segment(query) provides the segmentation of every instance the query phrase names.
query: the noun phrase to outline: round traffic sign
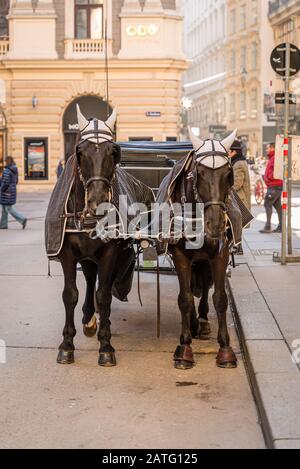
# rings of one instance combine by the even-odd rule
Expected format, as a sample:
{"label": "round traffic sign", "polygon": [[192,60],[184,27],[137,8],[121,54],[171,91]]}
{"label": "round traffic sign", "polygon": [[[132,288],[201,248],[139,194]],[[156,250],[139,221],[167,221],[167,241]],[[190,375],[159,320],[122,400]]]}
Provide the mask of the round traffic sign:
{"label": "round traffic sign", "polygon": [[[278,74],[282,76],[286,76],[286,57],[288,46],[287,48],[288,43],[282,43],[274,48],[272,52],[270,60],[273,70]],[[290,71],[289,76],[292,76],[299,72],[300,68],[300,52],[297,46],[290,44]]]}

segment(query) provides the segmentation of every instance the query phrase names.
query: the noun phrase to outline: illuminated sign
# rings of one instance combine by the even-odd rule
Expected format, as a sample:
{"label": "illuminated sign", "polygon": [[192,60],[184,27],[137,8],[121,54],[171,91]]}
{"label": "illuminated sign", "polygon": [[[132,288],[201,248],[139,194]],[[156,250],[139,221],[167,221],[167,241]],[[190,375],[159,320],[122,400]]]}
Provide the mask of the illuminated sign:
{"label": "illuminated sign", "polygon": [[155,24],[151,24],[147,25],[131,25],[127,26],[126,31],[127,35],[131,37],[139,36],[140,37],[144,37],[150,35],[150,36],[154,36],[158,33],[159,29],[159,27]]}

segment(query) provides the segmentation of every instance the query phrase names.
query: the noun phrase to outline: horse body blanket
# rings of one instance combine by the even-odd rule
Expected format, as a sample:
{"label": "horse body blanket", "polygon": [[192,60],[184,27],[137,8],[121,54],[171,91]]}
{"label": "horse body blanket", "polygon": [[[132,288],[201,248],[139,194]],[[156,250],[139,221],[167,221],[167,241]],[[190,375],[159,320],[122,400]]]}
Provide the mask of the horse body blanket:
{"label": "horse body blanket", "polygon": [[[242,241],[242,231],[251,221],[254,218],[247,208],[243,203],[233,188],[232,188],[229,195],[227,203],[227,213],[230,225],[232,238],[234,245],[239,245]],[[180,183],[182,178],[191,170],[194,152],[192,150],[188,155],[178,162],[164,179],[161,184],[157,196],[157,202],[161,204],[164,203],[172,203],[176,186]],[[160,250],[164,250],[165,248],[161,246]]]}
{"label": "horse body blanket", "polygon": [[[74,222],[69,217],[72,205],[72,200],[70,200],[70,195],[75,179],[77,164],[76,155],[72,155],[68,160],[62,173],[55,186],[50,199],[46,216],[45,225],[45,239],[46,251],[49,259],[57,259],[62,248],[67,225],[73,225],[75,229]],[[113,193],[112,203],[118,210],[119,206],[119,195],[127,196],[127,204],[142,203],[147,206],[150,211],[151,205],[154,201],[154,195],[151,189],[128,173],[123,168],[117,167],[115,177],[112,184],[112,195]],[[91,219],[91,223],[89,227],[95,226],[96,220]],[[131,218],[126,221],[130,223]]]}

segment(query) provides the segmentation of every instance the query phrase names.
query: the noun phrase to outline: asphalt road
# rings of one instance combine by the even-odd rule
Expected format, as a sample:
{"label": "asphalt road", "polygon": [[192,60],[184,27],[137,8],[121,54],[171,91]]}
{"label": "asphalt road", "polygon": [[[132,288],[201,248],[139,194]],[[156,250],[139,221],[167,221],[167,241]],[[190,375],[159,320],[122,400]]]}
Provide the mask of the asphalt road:
{"label": "asphalt road", "polygon": [[63,282],[60,264],[53,264],[51,278],[47,278],[47,263],[43,242],[43,218],[49,193],[20,194],[18,208],[29,216],[28,228],[23,232],[15,222],[11,222],[7,231],[0,231],[0,289],[1,299],[0,340],[6,344],[6,363],[0,364],[0,448],[7,448],[181,448],[264,448],[264,442],[255,406],[249,386],[232,318],[228,318],[232,344],[239,358],[239,366],[235,371],[216,368],[215,358],[218,348],[216,340],[216,317],[212,307],[210,315],[213,327],[212,338],[208,341],[194,341],[193,346],[197,365],[189,371],[174,370],[172,356],[178,342],[180,330],[180,319],[177,303],[177,277],[163,276],[161,280],[162,300],[162,338],[156,340],[156,291],[155,278],[150,274],[142,274],[143,309],[139,306],[135,284],[128,303],[112,302],[112,343],[116,349],[118,367],[103,370],[97,365],[98,343],[96,338],[86,339],[81,330],[81,309],[84,286],[82,273],[78,274],[80,300],[76,312],[77,327],[75,364],[66,366],[56,364],[57,347],[60,343],[64,319],[64,310],[61,298]]}

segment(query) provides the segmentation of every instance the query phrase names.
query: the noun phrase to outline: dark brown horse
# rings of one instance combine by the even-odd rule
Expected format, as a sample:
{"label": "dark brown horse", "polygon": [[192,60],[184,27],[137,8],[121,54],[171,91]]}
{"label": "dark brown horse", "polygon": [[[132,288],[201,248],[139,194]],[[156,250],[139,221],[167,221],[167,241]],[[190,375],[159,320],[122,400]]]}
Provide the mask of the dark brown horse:
{"label": "dark brown horse", "polygon": [[[112,366],[116,365],[115,351],[111,344],[111,324],[110,319],[112,296],[115,287],[115,283],[121,270],[126,278],[127,267],[132,273],[135,260],[135,255],[131,240],[119,239],[111,239],[108,243],[98,239],[91,239],[88,233],[82,231],[78,225],[91,217],[96,218],[99,205],[110,201],[112,194],[112,185],[118,171],[117,166],[121,157],[120,147],[113,142],[113,129],[116,117],[115,112],[105,123],[96,119],[86,120],[77,108],[80,131],[80,135],[76,150],[76,168],[75,180],[70,195],[68,205],[68,214],[74,213],[74,222],[78,232],[66,232],[63,244],[59,254],[59,259],[63,268],[65,284],[63,294],[63,301],[65,306],[66,320],[63,332],[63,341],[59,347],[57,362],[61,364],[69,364],[74,362],[74,345],[73,340],[76,333],[74,321],[74,311],[78,301],[78,291],[76,283],[77,263],[81,264],[87,285],[85,301],[83,307],[83,323],[84,333],[88,336],[95,335],[97,328],[95,313],[94,297],[96,297],[97,310],[100,315],[100,322],[98,337],[100,343],[99,358],[98,362],[100,366]],[[97,277],[98,286],[94,295]]]}
{"label": "dark brown horse", "polygon": [[[227,327],[226,316],[228,301],[225,289],[225,279],[229,258],[229,243],[226,210],[226,201],[233,183],[233,174],[231,165],[226,153],[235,139],[236,131],[222,142],[206,140],[205,142],[191,135],[194,150],[192,166],[187,173],[183,174],[184,182],[176,185],[174,194],[173,202],[181,203],[184,189],[184,198],[187,203],[204,203],[204,245],[195,249],[187,249],[185,238],[175,245],[169,245],[169,252],[173,260],[180,284],[180,290],[178,302],[182,318],[182,330],[180,338],[180,344],[174,353],[175,368],[186,369],[191,368],[194,363],[193,354],[191,346],[192,337],[208,338],[210,331],[208,319],[208,298],[209,288],[214,285],[213,301],[218,317],[218,340],[220,347],[217,357],[217,366],[231,368],[237,366],[237,359],[231,347]],[[193,284],[201,282],[202,293],[197,318],[194,303]]]}

